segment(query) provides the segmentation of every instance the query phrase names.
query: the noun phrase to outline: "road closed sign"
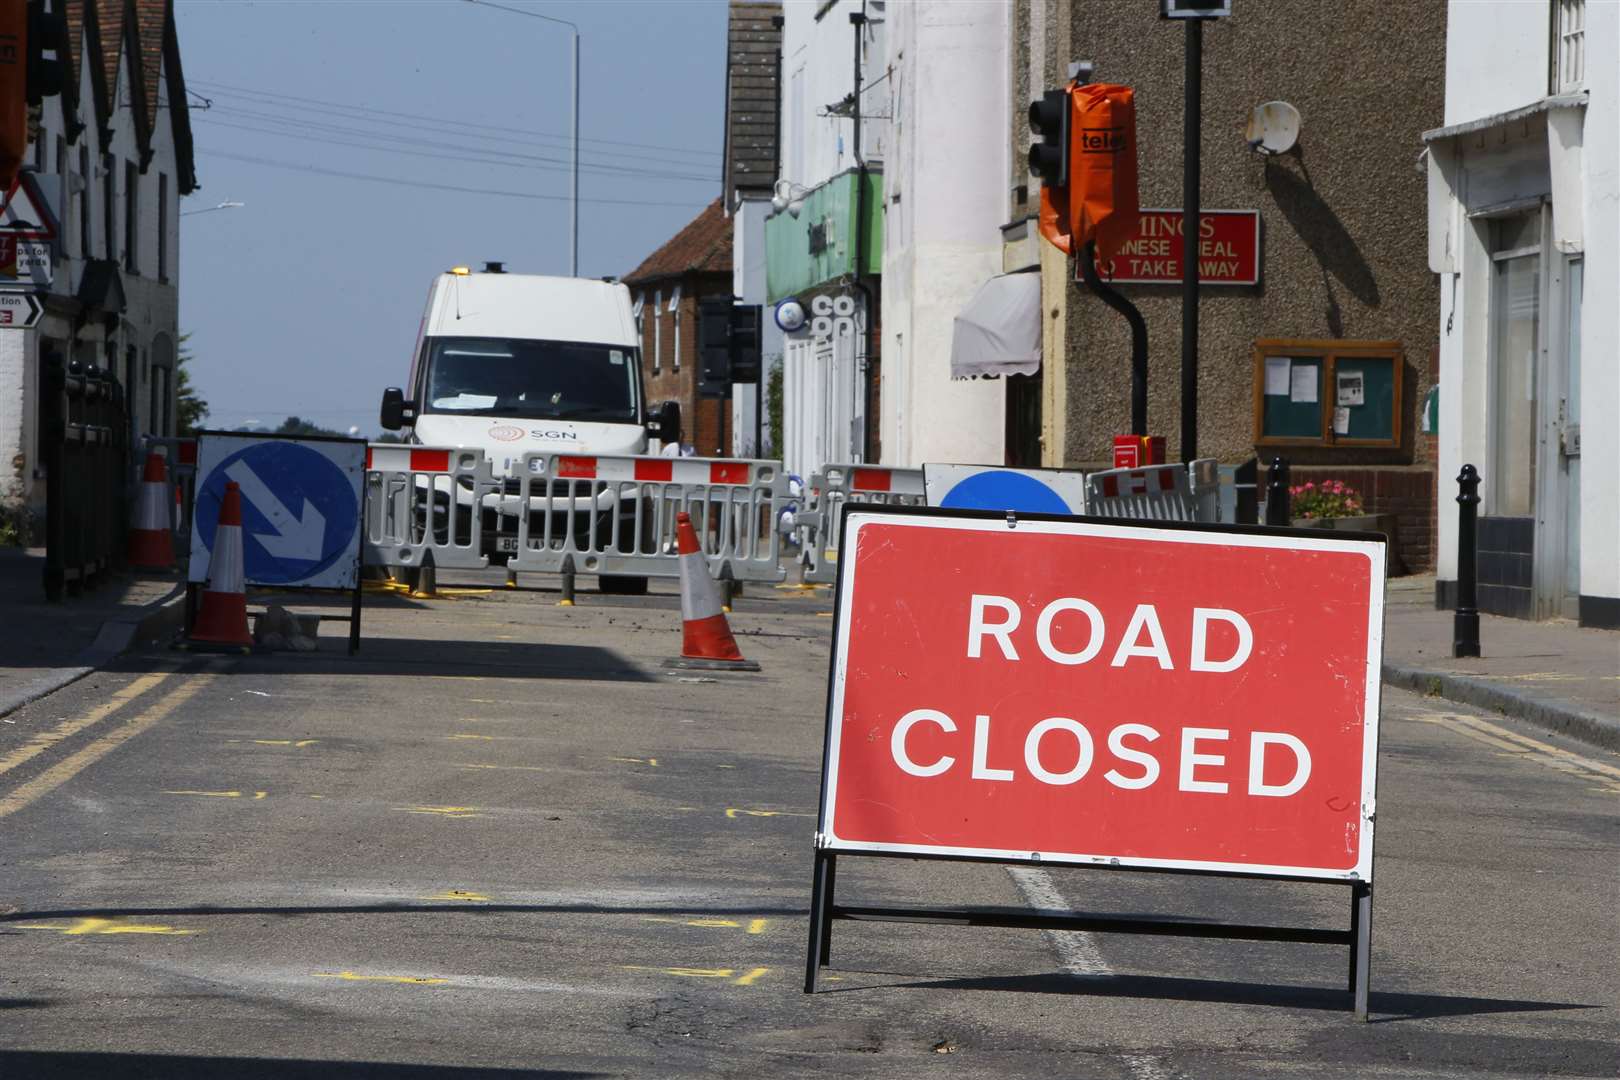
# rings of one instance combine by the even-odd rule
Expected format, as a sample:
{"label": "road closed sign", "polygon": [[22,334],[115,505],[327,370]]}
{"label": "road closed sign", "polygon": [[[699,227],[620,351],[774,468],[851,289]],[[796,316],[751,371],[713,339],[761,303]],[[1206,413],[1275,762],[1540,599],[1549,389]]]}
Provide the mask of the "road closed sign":
{"label": "road closed sign", "polygon": [[826,850],[1235,873],[1368,883],[1371,879],[1385,554],[1383,540],[1197,527],[998,518],[924,511],[884,512],[846,509],[818,845]]}

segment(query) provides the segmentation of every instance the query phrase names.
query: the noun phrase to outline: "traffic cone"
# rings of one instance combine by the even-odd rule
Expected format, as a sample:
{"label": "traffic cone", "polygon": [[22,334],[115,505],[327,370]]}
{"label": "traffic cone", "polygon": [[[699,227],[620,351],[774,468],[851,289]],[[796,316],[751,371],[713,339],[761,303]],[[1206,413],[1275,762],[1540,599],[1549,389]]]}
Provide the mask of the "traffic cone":
{"label": "traffic cone", "polygon": [[677,667],[759,671],[759,664],[743,658],[730,630],[717,588],[700,548],[689,514],[681,511],[677,516],[677,550],[680,572],[683,627],[683,643],[682,658],[671,662]]}
{"label": "traffic cone", "polygon": [[134,522],[128,539],[127,562],[132,567],[150,569],[170,569],[175,561],[167,503],[167,486],[164,459],[153,451],[147,455],[136,504]]}
{"label": "traffic cone", "polygon": [[251,648],[253,642],[248,630],[244,584],[244,571],[240,490],[236,482],[227,482],[216,529],[207,578],[195,620],[188,636],[190,642]]}

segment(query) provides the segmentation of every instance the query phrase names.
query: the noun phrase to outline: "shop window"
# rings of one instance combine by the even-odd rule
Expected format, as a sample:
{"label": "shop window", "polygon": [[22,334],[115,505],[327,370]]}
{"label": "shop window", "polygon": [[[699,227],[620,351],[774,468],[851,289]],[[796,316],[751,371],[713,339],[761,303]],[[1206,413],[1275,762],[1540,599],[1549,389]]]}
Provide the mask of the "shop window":
{"label": "shop window", "polygon": [[1254,420],[1256,446],[1398,447],[1401,439],[1403,352],[1400,342],[1268,339],[1256,342],[1254,350]]}

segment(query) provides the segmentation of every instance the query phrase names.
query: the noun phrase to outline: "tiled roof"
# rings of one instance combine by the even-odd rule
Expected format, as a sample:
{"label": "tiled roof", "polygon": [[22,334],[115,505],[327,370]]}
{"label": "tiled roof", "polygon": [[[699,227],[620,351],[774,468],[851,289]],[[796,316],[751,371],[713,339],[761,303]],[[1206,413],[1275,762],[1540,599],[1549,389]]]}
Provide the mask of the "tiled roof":
{"label": "tiled roof", "polygon": [[141,67],[142,101],[146,131],[152,131],[156,122],[163,62],[164,35],[172,15],[172,0],[134,0],[137,37]]}
{"label": "tiled roof", "polygon": [[[122,58],[128,0],[93,0],[97,5],[100,39],[101,58],[104,74],[104,92],[106,96],[102,113],[103,119],[110,119],[119,105],[117,95],[119,66]],[[131,79],[132,90],[138,85]]]}
{"label": "tiled roof", "polygon": [[716,199],[673,237],[650,255],[623,280],[629,284],[691,273],[731,273],[732,267],[733,225],[723,210],[722,199]]}
{"label": "tiled roof", "polygon": [[776,180],[778,89],[777,53],[781,42],[781,31],[772,25],[772,18],[782,15],[781,3],[734,2],[729,10],[726,137],[724,173],[727,193],[736,190],[770,189]]}

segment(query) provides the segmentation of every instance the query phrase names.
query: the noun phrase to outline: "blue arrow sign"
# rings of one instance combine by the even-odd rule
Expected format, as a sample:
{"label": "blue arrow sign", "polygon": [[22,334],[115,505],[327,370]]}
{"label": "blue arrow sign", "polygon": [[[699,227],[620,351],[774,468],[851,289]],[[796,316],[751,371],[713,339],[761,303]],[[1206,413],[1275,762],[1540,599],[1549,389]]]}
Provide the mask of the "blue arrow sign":
{"label": "blue arrow sign", "polygon": [[[226,483],[235,481],[241,489],[244,568],[246,581],[265,584],[342,584],[317,580],[333,569],[352,582],[353,567],[337,565],[346,557],[355,560],[360,511],[358,478],[313,445],[284,440],[253,441],[214,463],[195,493],[196,534],[211,554]],[[363,469],[364,444],[329,443],[346,456],[357,456]]]}
{"label": "blue arrow sign", "polygon": [[1085,513],[1084,482],[1081,473],[1061,470],[1011,469],[981,466],[926,463],[924,467],[925,487],[928,505],[946,508],[1074,515]]}

